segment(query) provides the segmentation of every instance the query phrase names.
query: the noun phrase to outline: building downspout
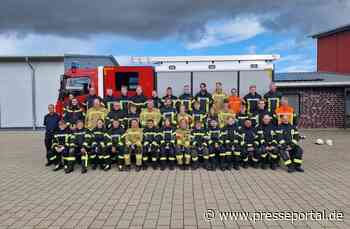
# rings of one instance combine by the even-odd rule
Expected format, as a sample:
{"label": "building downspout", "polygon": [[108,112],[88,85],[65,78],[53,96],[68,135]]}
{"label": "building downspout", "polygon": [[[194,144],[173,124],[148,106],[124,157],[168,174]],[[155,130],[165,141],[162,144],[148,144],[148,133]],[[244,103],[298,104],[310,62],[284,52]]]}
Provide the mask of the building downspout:
{"label": "building downspout", "polygon": [[32,95],[32,108],[33,126],[33,130],[36,130],[36,123],[37,119],[36,114],[36,96],[35,77],[36,72],[34,67],[30,61],[29,62],[29,57],[26,57],[26,62],[31,69],[32,72],[31,77]]}

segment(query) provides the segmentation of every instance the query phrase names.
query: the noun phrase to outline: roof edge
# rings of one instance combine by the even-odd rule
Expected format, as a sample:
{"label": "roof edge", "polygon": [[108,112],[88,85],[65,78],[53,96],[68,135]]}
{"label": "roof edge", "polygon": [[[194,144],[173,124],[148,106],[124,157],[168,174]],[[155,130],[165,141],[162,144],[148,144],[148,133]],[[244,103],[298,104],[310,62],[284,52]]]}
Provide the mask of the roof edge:
{"label": "roof edge", "polygon": [[314,39],[316,39],[332,35],[337,33],[344,32],[350,30],[350,24],[346,24],[346,25],[339,26],[335,28],[327,30],[322,31],[317,33],[308,35],[308,37],[310,37]]}

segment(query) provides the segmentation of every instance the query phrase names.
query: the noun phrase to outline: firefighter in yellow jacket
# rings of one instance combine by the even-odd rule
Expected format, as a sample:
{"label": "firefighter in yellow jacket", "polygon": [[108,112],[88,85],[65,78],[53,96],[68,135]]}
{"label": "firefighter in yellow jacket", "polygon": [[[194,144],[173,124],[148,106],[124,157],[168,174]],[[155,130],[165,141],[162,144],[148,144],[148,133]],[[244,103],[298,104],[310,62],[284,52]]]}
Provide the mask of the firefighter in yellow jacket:
{"label": "firefighter in yellow jacket", "polygon": [[97,122],[100,118],[101,119],[104,121],[108,113],[108,110],[102,106],[100,101],[99,99],[95,99],[93,103],[93,107],[88,109],[85,120],[86,129],[87,128],[91,130],[96,127]]}
{"label": "firefighter in yellow jacket", "polygon": [[231,118],[235,120],[236,116],[234,112],[229,108],[229,104],[227,100],[225,100],[223,106],[223,108],[218,114],[219,127],[222,128],[226,125],[229,119]]}
{"label": "firefighter in yellow jacket", "polygon": [[126,131],[125,136],[125,142],[127,150],[127,151],[124,156],[125,165],[127,170],[130,168],[131,160],[131,156],[135,155],[136,161],[136,171],[140,171],[141,170],[142,162],[142,147],[143,135],[143,131],[140,127],[139,129],[139,125],[138,120],[135,119],[131,120],[131,127]]}
{"label": "firefighter in yellow jacket", "polygon": [[213,102],[213,106],[215,110],[215,112],[219,112],[221,111],[223,107],[224,101],[228,98],[227,95],[223,90],[222,83],[220,82],[216,82],[216,87],[215,91],[212,95]]}
{"label": "firefighter in yellow jacket", "polygon": [[159,109],[155,108],[154,107],[154,102],[152,99],[148,99],[150,100],[147,100],[147,108],[143,109],[141,113],[140,114],[140,118],[141,126],[144,127],[146,126],[148,120],[152,120],[155,126],[158,127],[159,127],[160,121],[162,117],[161,113],[160,113]]}
{"label": "firefighter in yellow jacket", "polygon": [[180,120],[179,127],[176,131],[176,140],[177,138],[176,145],[176,158],[178,166],[182,169],[188,169],[191,159],[191,149],[190,145],[191,141],[191,133],[188,127],[188,123],[185,119],[181,119],[183,120]]}

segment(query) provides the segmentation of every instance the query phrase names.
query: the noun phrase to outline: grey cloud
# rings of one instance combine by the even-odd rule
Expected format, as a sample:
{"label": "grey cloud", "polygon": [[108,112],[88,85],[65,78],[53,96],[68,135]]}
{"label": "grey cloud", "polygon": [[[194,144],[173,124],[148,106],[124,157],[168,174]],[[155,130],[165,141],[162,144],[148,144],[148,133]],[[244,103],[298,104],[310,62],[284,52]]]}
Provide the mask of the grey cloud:
{"label": "grey cloud", "polygon": [[42,34],[51,34],[66,37],[87,37],[98,34],[112,34],[140,39],[159,39],[174,35],[190,40],[200,39],[204,32],[204,27],[207,22],[222,19],[233,19],[237,17],[253,15],[258,17],[264,27],[272,31],[281,32],[294,30],[303,35],[341,24],[350,23],[350,4],[348,0],[227,0],[134,0],[50,0],[2,0],[0,15],[0,33],[5,34],[14,32],[20,36],[24,36],[29,33]]}

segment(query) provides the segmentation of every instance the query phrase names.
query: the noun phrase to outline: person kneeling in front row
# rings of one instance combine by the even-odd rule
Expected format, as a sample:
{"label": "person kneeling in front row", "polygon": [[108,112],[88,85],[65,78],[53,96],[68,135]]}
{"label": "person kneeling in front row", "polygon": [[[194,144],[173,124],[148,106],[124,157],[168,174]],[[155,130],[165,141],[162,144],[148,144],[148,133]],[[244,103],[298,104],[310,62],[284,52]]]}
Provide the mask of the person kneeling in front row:
{"label": "person kneeling in front row", "polygon": [[277,131],[278,137],[278,141],[280,150],[281,158],[283,159],[284,163],[287,167],[289,173],[296,171],[300,172],[304,172],[304,169],[302,167],[303,159],[302,161],[303,153],[303,149],[299,145],[300,136],[297,128],[289,123],[289,116],[282,116],[282,122],[279,126]]}

